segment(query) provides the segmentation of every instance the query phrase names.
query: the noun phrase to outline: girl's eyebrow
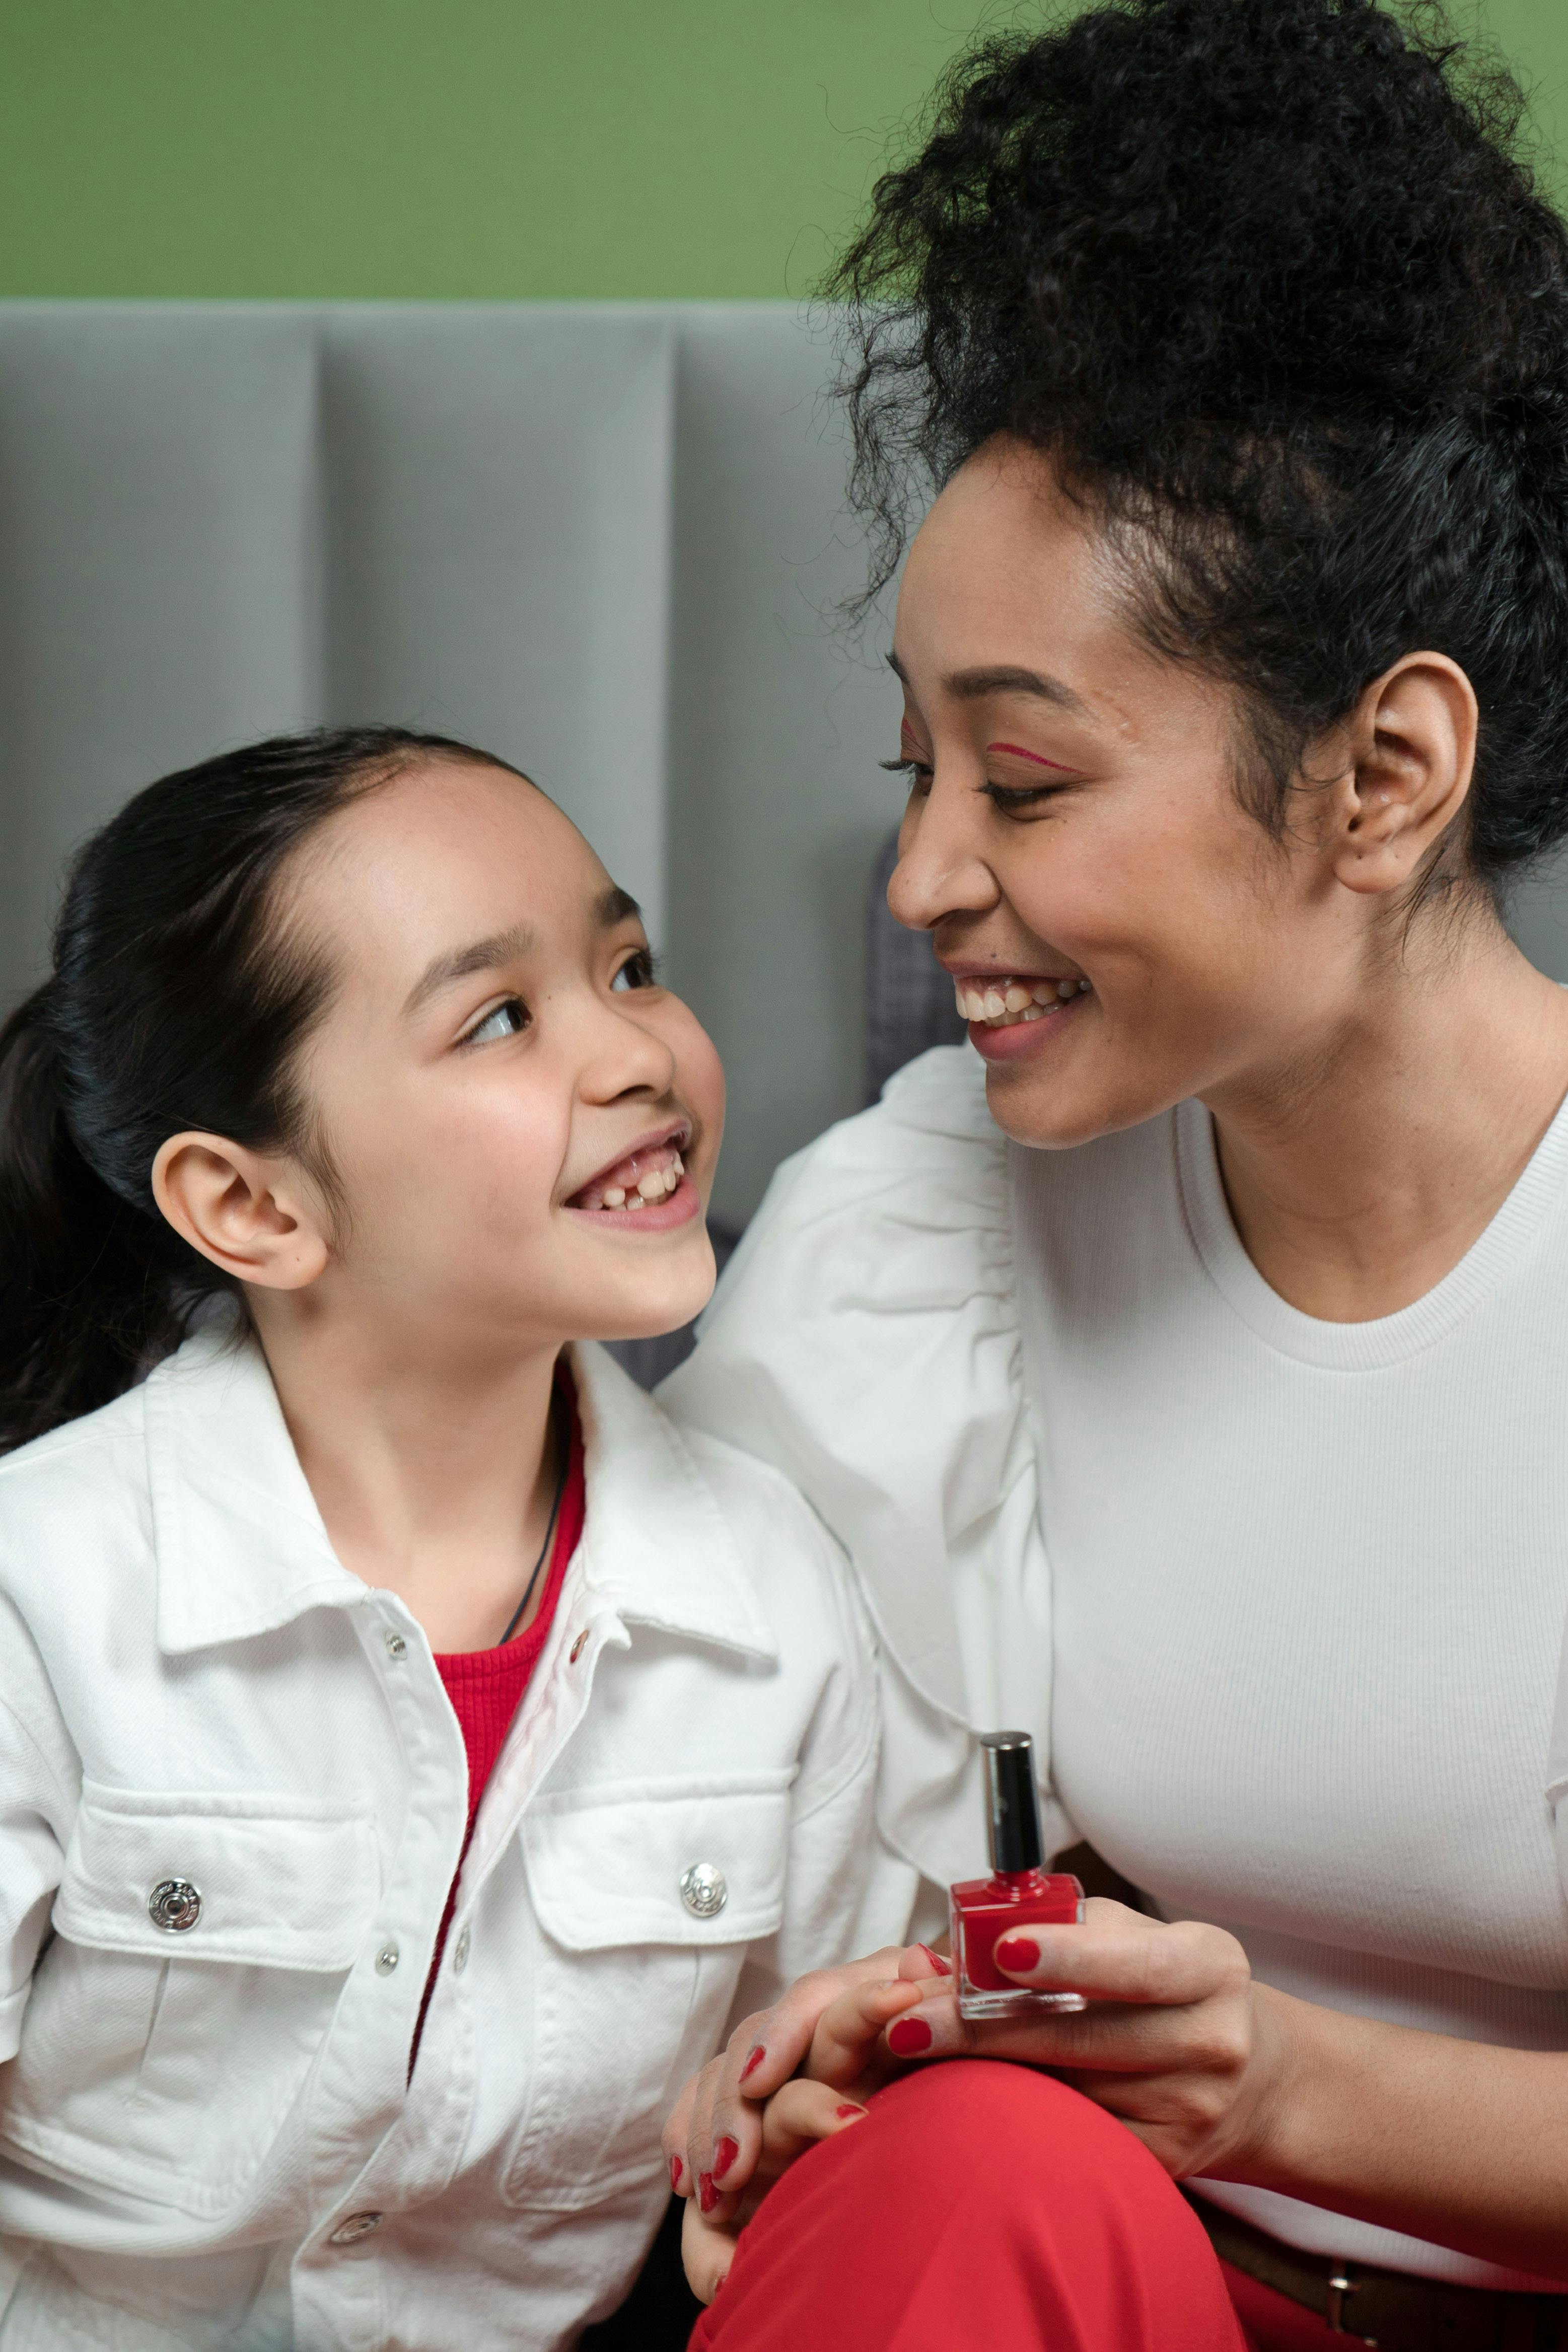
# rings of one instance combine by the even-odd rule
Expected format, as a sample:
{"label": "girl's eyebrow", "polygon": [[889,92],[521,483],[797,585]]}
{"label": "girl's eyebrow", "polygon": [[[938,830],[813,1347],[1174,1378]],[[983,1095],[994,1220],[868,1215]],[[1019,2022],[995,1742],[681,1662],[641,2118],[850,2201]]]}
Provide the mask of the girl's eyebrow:
{"label": "girl's eyebrow", "polygon": [[985,746],[987,752],[1000,752],[1021,758],[1033,763],[1062,772],[1077,772],[1068,767],[1015,744],[996,740]]}
{"label": "girl's eyebrow", "polygon": [[521,923],[461,948],[447,950],[433,959],[410,992],[404,1007],[405,1018],[414,1014],[433,994],[456,982],[481,971],[494,969],[531,951],[535,938],[531,927]]}
{"label": "girl's eyebrow", "polygon": [[[532,953],[536,936],[531,925],[521,922],[466,946],[445,951],[431,961],[413,988],[404,1005],[404,1017],[410,1017],[432,996],[447,987],[482,971],[492,970]],[[594,915],[599,929],[609,929],[625,920],[642,918],[639,903],[621,887],[611,884],[594,903]]]}

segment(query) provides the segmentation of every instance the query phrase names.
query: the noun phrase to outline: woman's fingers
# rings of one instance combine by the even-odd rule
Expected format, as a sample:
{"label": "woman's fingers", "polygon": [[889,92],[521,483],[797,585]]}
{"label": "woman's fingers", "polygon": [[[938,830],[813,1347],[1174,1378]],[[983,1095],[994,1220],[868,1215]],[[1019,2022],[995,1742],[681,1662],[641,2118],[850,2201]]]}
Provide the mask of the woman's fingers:
{"label": "woman's fingers", "polygon": [[1018,1984],[1043,1989],[1076,1990],[1093,2000],[1165,2007],[1184,2006],[1230,1991],[1247,1981],[1247,1965],[1242,1946],[1224,1930],[1196,1922],[1161,1923],[1102,1897],[1086,1904],[1084,1920],[1079,1925],[1029,1926],[1008,1931],[995,1940],[993,1955],[999,1972]]}

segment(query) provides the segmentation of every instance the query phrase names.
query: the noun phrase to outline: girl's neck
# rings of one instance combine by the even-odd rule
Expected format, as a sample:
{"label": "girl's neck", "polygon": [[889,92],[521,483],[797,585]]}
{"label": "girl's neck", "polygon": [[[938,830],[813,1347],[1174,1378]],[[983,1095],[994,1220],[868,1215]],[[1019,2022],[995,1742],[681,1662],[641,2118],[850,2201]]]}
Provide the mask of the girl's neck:
{"label": "girl's neck", "polygon": [[1381,972],[1358,1006],[1272,1080],[1219,1087],[1205,1098],[1215,1118],[1221,1169],[1234,1220],[1245,1247],[1266,1281],[1292,1306],[1322,1320],[1357,1322],[1389,1315],[1426,1296],[1474,1244],[1510,1192],[1568,1090],[1568,993],[1533,969],[1494,921],[1479,919],[1457,939],[1429,922],[1422,946]]}
{"label": "girl's neck", "polygon": [[[559,1349],[553,1341],[508,1360],[476,1363],[472,1343],[444,1347],[426,1331],[408,1334],[356,1314],[342,1297],[261,1291],[249,1301],[289,1433],[334,1550],[344,1566],[371,1584],[402,1598],[437,1652],[472,1651],[496,1643],[520,1601],[544,1541],[556,1486],[558,1442],[551,1403]],[[517,1632],[531,1621],[546,1580],[541,1576]]]}

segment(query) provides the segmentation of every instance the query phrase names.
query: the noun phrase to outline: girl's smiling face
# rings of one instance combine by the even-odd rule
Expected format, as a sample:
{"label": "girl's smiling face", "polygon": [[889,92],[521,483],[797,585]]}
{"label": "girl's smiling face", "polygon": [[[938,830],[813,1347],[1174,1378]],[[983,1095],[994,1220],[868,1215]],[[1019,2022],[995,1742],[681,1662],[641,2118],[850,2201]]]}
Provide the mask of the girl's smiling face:
{"label": "girl's smiling face", "polygon": [[1314,1053],[1364,990],[1372,901],[1339,886],[1307,804],[1279,839],[1243,807],[1237,785],[1244,740],[1235,692],[1146,648],[1126,619],[1123,589],[1088,515],[1060,496],[1046,460],[999,443],[972,458],[938,499],[912,547],[900,593],[892,663],[906,688],[901,753],[912,782],[889,902],[902,922],[930,931],[987,1067],[989,1106],[1005,1131],[1022,1142],[1059,1147],[1133,1124],[1187,1097],[1268,1083],[1296,1057]]}
{"label": "girl's smiling face", "polygon": [[317,1288],[357,1292],[383,1323],[501,1353],[572,1338],[637,1337],[674,1328],[696,1313],[711,1291],[714,1264],[704,1221],[722,1125],[723,1079],[714,1046],[684,1004],[658,984],[638,911],[560,810],[519,775],[476,761],[426,758],[353,801],[320,828],[285,883],[279,914],[287,934],[324,950],[334,985],[302,1056],[300,1076],[331,1175],[334,1245]]}

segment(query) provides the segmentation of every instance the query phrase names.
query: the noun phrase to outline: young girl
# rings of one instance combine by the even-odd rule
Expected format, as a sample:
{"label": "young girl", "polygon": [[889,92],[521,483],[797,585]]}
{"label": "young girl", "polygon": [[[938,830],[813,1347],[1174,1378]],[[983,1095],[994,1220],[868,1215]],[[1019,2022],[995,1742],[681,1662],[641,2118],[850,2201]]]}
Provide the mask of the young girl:
{"label": "young girl", "polygon": [[722,1078],[710,1042],[655,977],[637,908],[550,800],[506,765],[445,740],[370,729],[263,742],[151,785],[86,847],[64,903],[52,975],[0,1036],[0,2344],[16,2347],[419,2347],[563,2345],[624,2295],[668,2190],[658,2128],[674,2092],[742,2004],[867,1940],[908,1893],[866,1885],[875,1721],[864,1632],[833,1545],[784,1480],[711,1440],[683,1441],[590,1339],[664,1331],[696,1311],[713,1279],[703,1215],[720,1137]]}

